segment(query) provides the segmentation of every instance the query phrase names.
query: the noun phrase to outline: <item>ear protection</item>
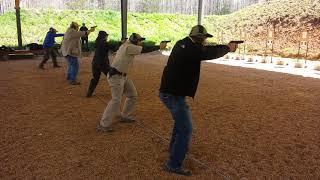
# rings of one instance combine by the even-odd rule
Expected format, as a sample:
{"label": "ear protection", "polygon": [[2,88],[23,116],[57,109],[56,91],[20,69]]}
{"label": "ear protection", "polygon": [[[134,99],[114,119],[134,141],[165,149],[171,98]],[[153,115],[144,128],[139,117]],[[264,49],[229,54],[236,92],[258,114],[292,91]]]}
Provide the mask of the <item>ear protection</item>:
{"label": "ear protection", "polygon": [[50,27],[49,30],[50,32],[54,32],[55,29],[52,27]]}
{"label": "ear protection", "polygon": [[138,37],[139,38],[137,34],[135,33],[131,33],[133,34],[129,37],[129,41],[133,44],[137,45],[138,41]]}

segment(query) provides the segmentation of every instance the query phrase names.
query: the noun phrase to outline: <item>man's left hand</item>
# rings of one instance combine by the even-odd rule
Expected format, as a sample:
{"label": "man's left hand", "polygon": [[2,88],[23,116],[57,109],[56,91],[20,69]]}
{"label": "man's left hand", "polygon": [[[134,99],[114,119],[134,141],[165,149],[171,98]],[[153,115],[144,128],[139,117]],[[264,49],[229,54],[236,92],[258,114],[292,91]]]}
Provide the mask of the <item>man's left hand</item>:
{"label": "man's left hand", "polygon": [[230,52],[235,52],[238,47],[238,44],[236,43],[229,43],[228,45],[230,49]]}
{"label": "man's left hand", "polygon": [[167,42],[161,42],[160,45],[160,50],[162,50],[166,49]]}

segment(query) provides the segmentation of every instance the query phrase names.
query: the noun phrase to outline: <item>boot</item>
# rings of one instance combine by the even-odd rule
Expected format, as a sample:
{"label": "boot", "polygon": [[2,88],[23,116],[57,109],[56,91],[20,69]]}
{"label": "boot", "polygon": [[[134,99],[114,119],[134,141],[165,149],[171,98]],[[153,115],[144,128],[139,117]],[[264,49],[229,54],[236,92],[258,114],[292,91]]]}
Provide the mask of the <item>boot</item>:
{"label": "boot", "polygon": [[73,80],[72,82],[71,80],[69,84],[72,85],[80,85],[81,83],[77,81]]}
{"label": "boot", "polygon": [[52,66],[55,68],[60,68],[62,66],[56,65]]}
{"label": "boot", "polygon": [[87,98],[92,97],[92,95],[96,87],[96,84],[94,79],[91,79],[90,83],[86,97],[89,97]]}
{"label": "boot", "polygon": [[44,64],[42,63],[40,63],[38,67],[40,69],[44,70],[45,68],[44,69]]}

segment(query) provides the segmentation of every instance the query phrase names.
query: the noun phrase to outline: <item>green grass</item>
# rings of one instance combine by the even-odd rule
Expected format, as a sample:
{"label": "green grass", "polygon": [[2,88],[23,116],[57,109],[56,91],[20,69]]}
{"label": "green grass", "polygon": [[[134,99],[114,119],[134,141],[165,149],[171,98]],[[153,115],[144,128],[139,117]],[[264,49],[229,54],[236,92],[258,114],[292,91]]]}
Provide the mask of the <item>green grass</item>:
{"label": "green grass", "polygon": [[[313,3],[309,0],[274,0],[267,3],[253,5],[231,14],[225,15],[214,15],[205,17],[203,23],[206,28],[214,37],[209,40],[212,42],[219,42],[219,34],[224,33],[224,44],[230,40],[235,39],[240,39],[239,34],[240,30],[244,30],[253,35],[252,42],[257,41],[255,38],[260,37],[264,38],[263,31],[267,23],[272,23],[286,27],[301,27],[309,23],[316,25],[320,18],[320,3]],[[27,44],[33,42],[42,43],[46,33],[51,26],[55,27],[58,31],[64,33],[72,20],[80,23],[85,22],[88,27],[97,25],[97,31],[89,36],[89,41],[93,42],[95,39],[99,30],[105,30],[110,34],[109,39],[113,41],[119,41],[121,37],[121,17],[120,12],[115,11],[95,10],[67,10],[63,11],[55,10],[21,10],[23,44]],[[128,36],[133,32],[139,33],[149,41],[148,43],[156,42],[157,44],[162,40],[172,40],[169,46],[173,46],[176,41],[188,35],[192,26],[197,24],[197,16],[174,14],[164,14],[128,13]],[[3,28],[0,32],[0,45],[16,46],[17,42],[15,13],[10,12],[0,16],[0,22]],[[250,44],[247,49],[263,48],[263,46],[258,47],[256,43],[250,47]],[[56,38],[58,44],[62,38]],[[300,29],[295,28],[297,32]]]}
{"label": "green grass", "polygon": [[[119,12],[112,11],[92,10],[72,10],[65,11],[43,10],[21,10],[22,33],[23,43],[26,44],[34,42],[42,43],[49,27],[54,26],[59,32],[57,33],[64,33],[68,27],[71,21],[75,21],[79,23],[85,22],[88,27],[96,25],[98,26],[95,32],[89,35],[89,41],[94,41],[99,30],[105,30],[110,34],[108,39],[116,41],[121,40],[121,16]],[[170,40],[175,41],[185,36],[189,33],[190,29],[196,22],[196,16],[165,14],[147,14],[129,13],[128,18],[128,35],[134,32],[139,33],[149,41],[158,42],[162,40]],[[17,38],[15,13],[11,12],[0,16],[0,21],[3,25],[4,31],[0,32],[1,44],[12,46],[17,45]],[[62,38],[56,38],[58,44]]]}

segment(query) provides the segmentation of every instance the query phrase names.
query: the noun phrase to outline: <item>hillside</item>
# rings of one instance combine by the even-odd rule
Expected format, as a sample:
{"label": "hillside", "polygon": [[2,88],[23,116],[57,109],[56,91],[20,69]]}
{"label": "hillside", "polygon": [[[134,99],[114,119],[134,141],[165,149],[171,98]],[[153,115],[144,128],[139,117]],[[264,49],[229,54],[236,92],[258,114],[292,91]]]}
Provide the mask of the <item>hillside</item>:
{"label": "hillside", "polygon": [[[285,57],[297,57],[298,49],[302,31],[308,31],[309,39],[308,59],[320,59],[320,0],[273,0],[265,3],[252,5],[244,9],[228,15],[212,16],[206,16],[203,23],[214,36],[211,41],[218,43],[227,43],[230,39],[240,39],[240,31],[247,33],[246,44],[246,50],[251,54],[258,54],[263,55],[265,52],[267,32],[267,27],[273,24],[275,27],[274,54]],[[22,22],[23,42],[26,43],[36,42],[41,43],[48,28],[52,25],[61,32],[65,31],[71,21],[86,22],[88,26],[98,25],[98,30],[105,30],[109,33],[112,40],[119,40],[121,35],[120,13],[116,11],[88,10],[69,10],[65,11],[49,10],[22,10]],[[170,39],[174,42],[188,34],[192,26],[196,24],[196,16],[173,14],[157,14],[135,13],[129,13],[128,18],[128,33],[137,32],[145,36],[148,40],[157,42]],[[0,33],[1,44],[8,45],[12,45],[16,44],[16,37],[15,14],[11,12],[0,16],[0,21],[3,26],[3,30]],[[90,36],[89,40],[93,41],[95,39],[97,32]],[[222,31],[224,35],[221,37]],[[271,53],[269,49],[267,53]]]}
{"label": "hillside", "polygon": [[[298,48],[302,35],[303,30],[308,32],[309,45],[308,54],[310,59],[320,59],[320,0],[273,0],[262,4],[253,5],[232,14],[223,16],[211,16],[206,19],[205,25],[213,30],[215,27],[219,27],[217,33],[219,30],[224,32],[226,39],[234,38],[237,39],[240,37],[240,31],[246,32],[247,36],[246,40],[249,52],[255,54],[263,54],[266,46],[267,31],[269,26],[274,25],[274,50],[276,55],[280,55],[284,57],[297,57]],[[273,31],[273,27],[269,29]]]}

